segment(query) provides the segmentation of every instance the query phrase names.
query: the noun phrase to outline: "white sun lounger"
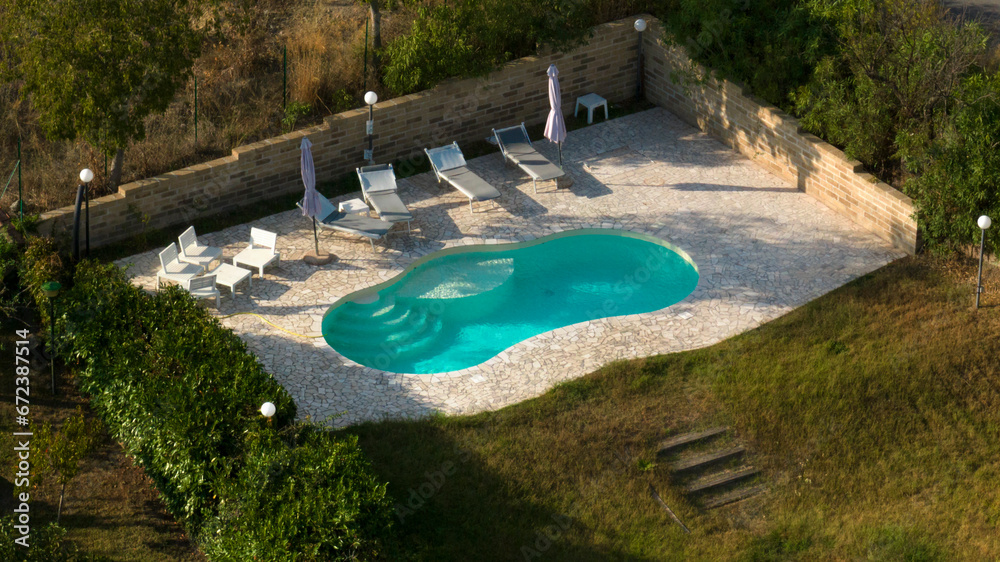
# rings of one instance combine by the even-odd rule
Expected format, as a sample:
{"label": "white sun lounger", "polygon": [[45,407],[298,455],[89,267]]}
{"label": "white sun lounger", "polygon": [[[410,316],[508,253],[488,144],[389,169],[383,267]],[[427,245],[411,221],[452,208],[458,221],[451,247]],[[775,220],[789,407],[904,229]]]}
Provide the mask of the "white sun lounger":
{"label": "white sun lounger", "polygon": [[[393,224],[383,220],[355,214],[337,211],[326,197],[319,197],[321,206],[316,223],[325,228],[368,238],[374,252],[374,240],[382,238],[387,234]],[[302,202],[297,202],[297,206],[302,209]]]}
{"label": "white sun lounger", "polygon": [[179,256],[176,244],[172,243],[159,253],[159,257],[161,268],[156,275],[156,289],[158,290],[163,279],[178,283],[182,285],[186,284],[189,280],[201,274],[204,270],[202,266],[194,264],[181,262]]}
{"label": "white sun lounger", "polygon": [[442,147],[424,150],[431,161],[432,167],[439,182],[446,181],[459,191],[469,198],[470,212],[474,212],[473,207],[473,201],[484,201],[498,198],[502,195],[498,190],[469,169],[463,155],[456,142]]}
{"label": "white sun lounger", "polygon": [[222,261],[222,251],[220,248],[202,245],[198,242],[196,233],[194,227],[191,226],[181,234],[178,239],[180,251],[179,261],[200,265],[209,270],[210,264],[216,260]]}
{"label": "white sun lounger", "polygon": [[264,267],[273,263],[280,264],[280,253],[276,251],[276,233],[252,227],[251,232],[251,244],[235,256],[232,264],[237,267],[241,264],[257,269],[259,276],[263,277]]}
{"label": "white sun lounger", "polygon": [[532,177],[535,194],[537,192],[537,181],[554,180],[565,175],[563,170],[548,160],[534,149],[530,141],[523,122],[518,126],[514,126],[498,130],[493,128],[494,135],[505,159],[514,163]]}
{"label": "white sun lounger", "polygon": [[397,194],[396,180],[391,163],[357,168],[357,172],[365,200],[373,207],[380,218],[390,223],[406,222],[408,231],[410,231],[410,222],[413,217]]}

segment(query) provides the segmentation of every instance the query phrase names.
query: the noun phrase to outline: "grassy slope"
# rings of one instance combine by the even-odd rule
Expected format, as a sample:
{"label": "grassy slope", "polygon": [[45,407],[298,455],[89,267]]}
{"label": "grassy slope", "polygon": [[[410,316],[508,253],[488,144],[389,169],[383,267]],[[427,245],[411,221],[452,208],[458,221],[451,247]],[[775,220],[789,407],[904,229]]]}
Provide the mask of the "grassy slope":
{"label": "grassy slope", "polygon": [[[421,560],[483,559],[606,560],[964,559],[977,560],[1000,558],[1000,491],[1000,372],[995,365],[1000,327],[996,306],[972,312],[972,287],[929,258],[903,260],[854,282],[756,330],[702,350],[612,364],[528,402],[477,416],[372,424],[352,428],[400,505],[415,508],[402,518],[403,549]],[[732,425],[766,471],[773,491],[753,500],[711,512],[699,511],[672,488],[663,463],[642,471],[656,441],[667,434],[721,423]],[[686,536],[649,497],[649,482],[693,532]]]}

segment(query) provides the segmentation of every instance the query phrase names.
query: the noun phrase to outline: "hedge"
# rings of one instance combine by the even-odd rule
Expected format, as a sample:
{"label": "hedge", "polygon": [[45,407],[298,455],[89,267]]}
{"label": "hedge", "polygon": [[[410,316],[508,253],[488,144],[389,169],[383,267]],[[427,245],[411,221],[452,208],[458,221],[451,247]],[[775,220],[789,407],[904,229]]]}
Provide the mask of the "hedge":
{"label": "hedge", "polygon": [[[324,560],[381,558],[390,534],[391,510],[384,483],[377,483],[354,438],[335,438],[320,427],[295,422],[296,407],[290,395],[272,378],[236,335],[222,326],[185,291],[169,287],[151,296],[129,282],[123,269],[113,265],[84,261],[77,265],[70,289],[60,296],[56,322],[64,358],[75,365],[77,384],[118,441],[153,480],[166,506],[212,560]],[[259,414],[259,406],[266,401],[276,404],[277,413],[270,424]],[[39,250],[31,257],[48,260]]]}

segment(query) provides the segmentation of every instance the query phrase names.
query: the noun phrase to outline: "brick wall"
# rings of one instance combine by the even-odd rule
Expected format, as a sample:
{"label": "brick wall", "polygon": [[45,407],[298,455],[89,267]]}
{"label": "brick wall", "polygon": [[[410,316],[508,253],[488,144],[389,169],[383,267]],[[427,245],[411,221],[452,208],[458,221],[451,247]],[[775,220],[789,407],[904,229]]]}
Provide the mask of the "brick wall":
{"label": "brick wall", "polygon": [[863,171],[860,162],[850,160],[838,149],[816,137],[801,130],[796,119],[743,93],[738,85],[709,76],[703,68],[692,62],[680,48],[664,45],[659,25],[654,20],[644,35],[644,70],[646,98],[723,142],[773,173],[789,181],[842,215],[908,253],[914,254],[919,245],[913,205],[909,197]]}
{"label": "brick wall", "polygon": [[[461,142],[486,139],[493,128],[517,124],[523,121],[530,125],[544,122],[548,112],[546,69],[553,62],[559,67],[564,112],[572,112],[577,96],[595,91],[613,103],[629,99],[635,92],[637,38],[630,19],[597,26],[590,43],[571,52],[518,59],[482,79],[451,80],[429,90],[380,102],[375,105],[375,162],[386,162],[422,154],[422,149],[456,141]],[[234,149],[231,156],[121,186],[117,193],[91,201],[90,220],[91,245],[97,247],[136,235],[146,219],[148,228],[177,227],[178,234],[195,217],[206,216],[302,189],[299,160],[301,137],[310,137],[318,179],[338,177],[363,164],[363,151],[367,146],[366,107],[331,116],[321,125]],[[73,208],[66,207],[42,214],[39,230],[44,234],[68,233],[72,227]]]}

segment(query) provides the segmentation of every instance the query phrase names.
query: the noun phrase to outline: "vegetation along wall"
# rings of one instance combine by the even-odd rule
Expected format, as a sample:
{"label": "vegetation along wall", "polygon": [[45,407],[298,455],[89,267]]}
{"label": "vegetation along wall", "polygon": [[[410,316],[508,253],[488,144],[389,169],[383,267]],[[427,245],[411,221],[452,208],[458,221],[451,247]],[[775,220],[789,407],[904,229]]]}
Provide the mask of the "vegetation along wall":
{"label": "vegetation along wall", "polygon": [[[664,44],[657,20],[644,15],[650,25],[643,38],[645,98],[686,120],[895,246],[912,254],[919,245],[911,198],[861,170],[861,163],[847,159],[841,150],[801,130],[796,119],[745,94],[737,84],[716,79],[687,57],[682,49]],[[554,62],[559,67],[564,113],[572,112],[577,96],[594,91],[614,103],[630,99],[635,91],[637,37],[632,25],[634,17],[596,27],[590,43],[573,51],[520,59],[481,79],[452,80],[425,91],[375,104],[375,161],[386,162],[419,155],[425,147],[487,138],[491,128],[525,122],[530,125],[544,122],[548,107],[545,70]],[[231,156],[122,186],[117,193],[91,202],[91,245],[100,246],[133,236],[145,228],[181,227],[195,217],[206,216],[302,189],[299,164],[301,137],[311,138],[318,179],[338,177],[364,164],[366,109],[357,109],[329,117],[324,124],[234,149]],[[40,228],[43,234],[67,233],[72,226],[73,208],[67,207],[42,214]]]}
{"label": "vegetation along wall", "polygon": [[743,93],[739,86],[725,80],[719,80],[688,58],[682,48],[663,44],[661,27],[654,20],[644,38],[644,73],[646,98],[720,140],[766,169],[790,182],[834,210],[904,251],[914,255],[919,247],[917,224],[913,217],[914,209],[911,199],[896,189],[861,170],[861,163],[847,158],[841,150],[800,129],[798,121],[775,107],[766,105]]}
{"label": "vegetation along wall", "polygon": [[[589,43],[573,51],[519,59],[484,78],[447,81],[432,89],[376,103],[375,110],[375,161],[380,163],[420,155],[424,148],[450,143],[486,139],[493,128],[526,122],[529,126],[544,122],[548,111],[546,68],[553,63],[559,67],[564,112],[573,112],[576,97],[593,91],[615,103],[635,96],[637,36],[630,19],[597,26]],[[183,227],[194,217],[207,216],[303,189],[300,173],[300,144],[302,137],[310,137],[318,180],[341,176],[364,164],[363,152],[367,145],[365,127],[367,107],[329,116],[323,124],[234,149],[231,156],[121,186],[117,193],[90,201],[91,246],[101,246],[134,236],[144,228]],[[64,207],[41,215],[40,233],[60,235],[71,231],[73,219],[73,207]]]}

